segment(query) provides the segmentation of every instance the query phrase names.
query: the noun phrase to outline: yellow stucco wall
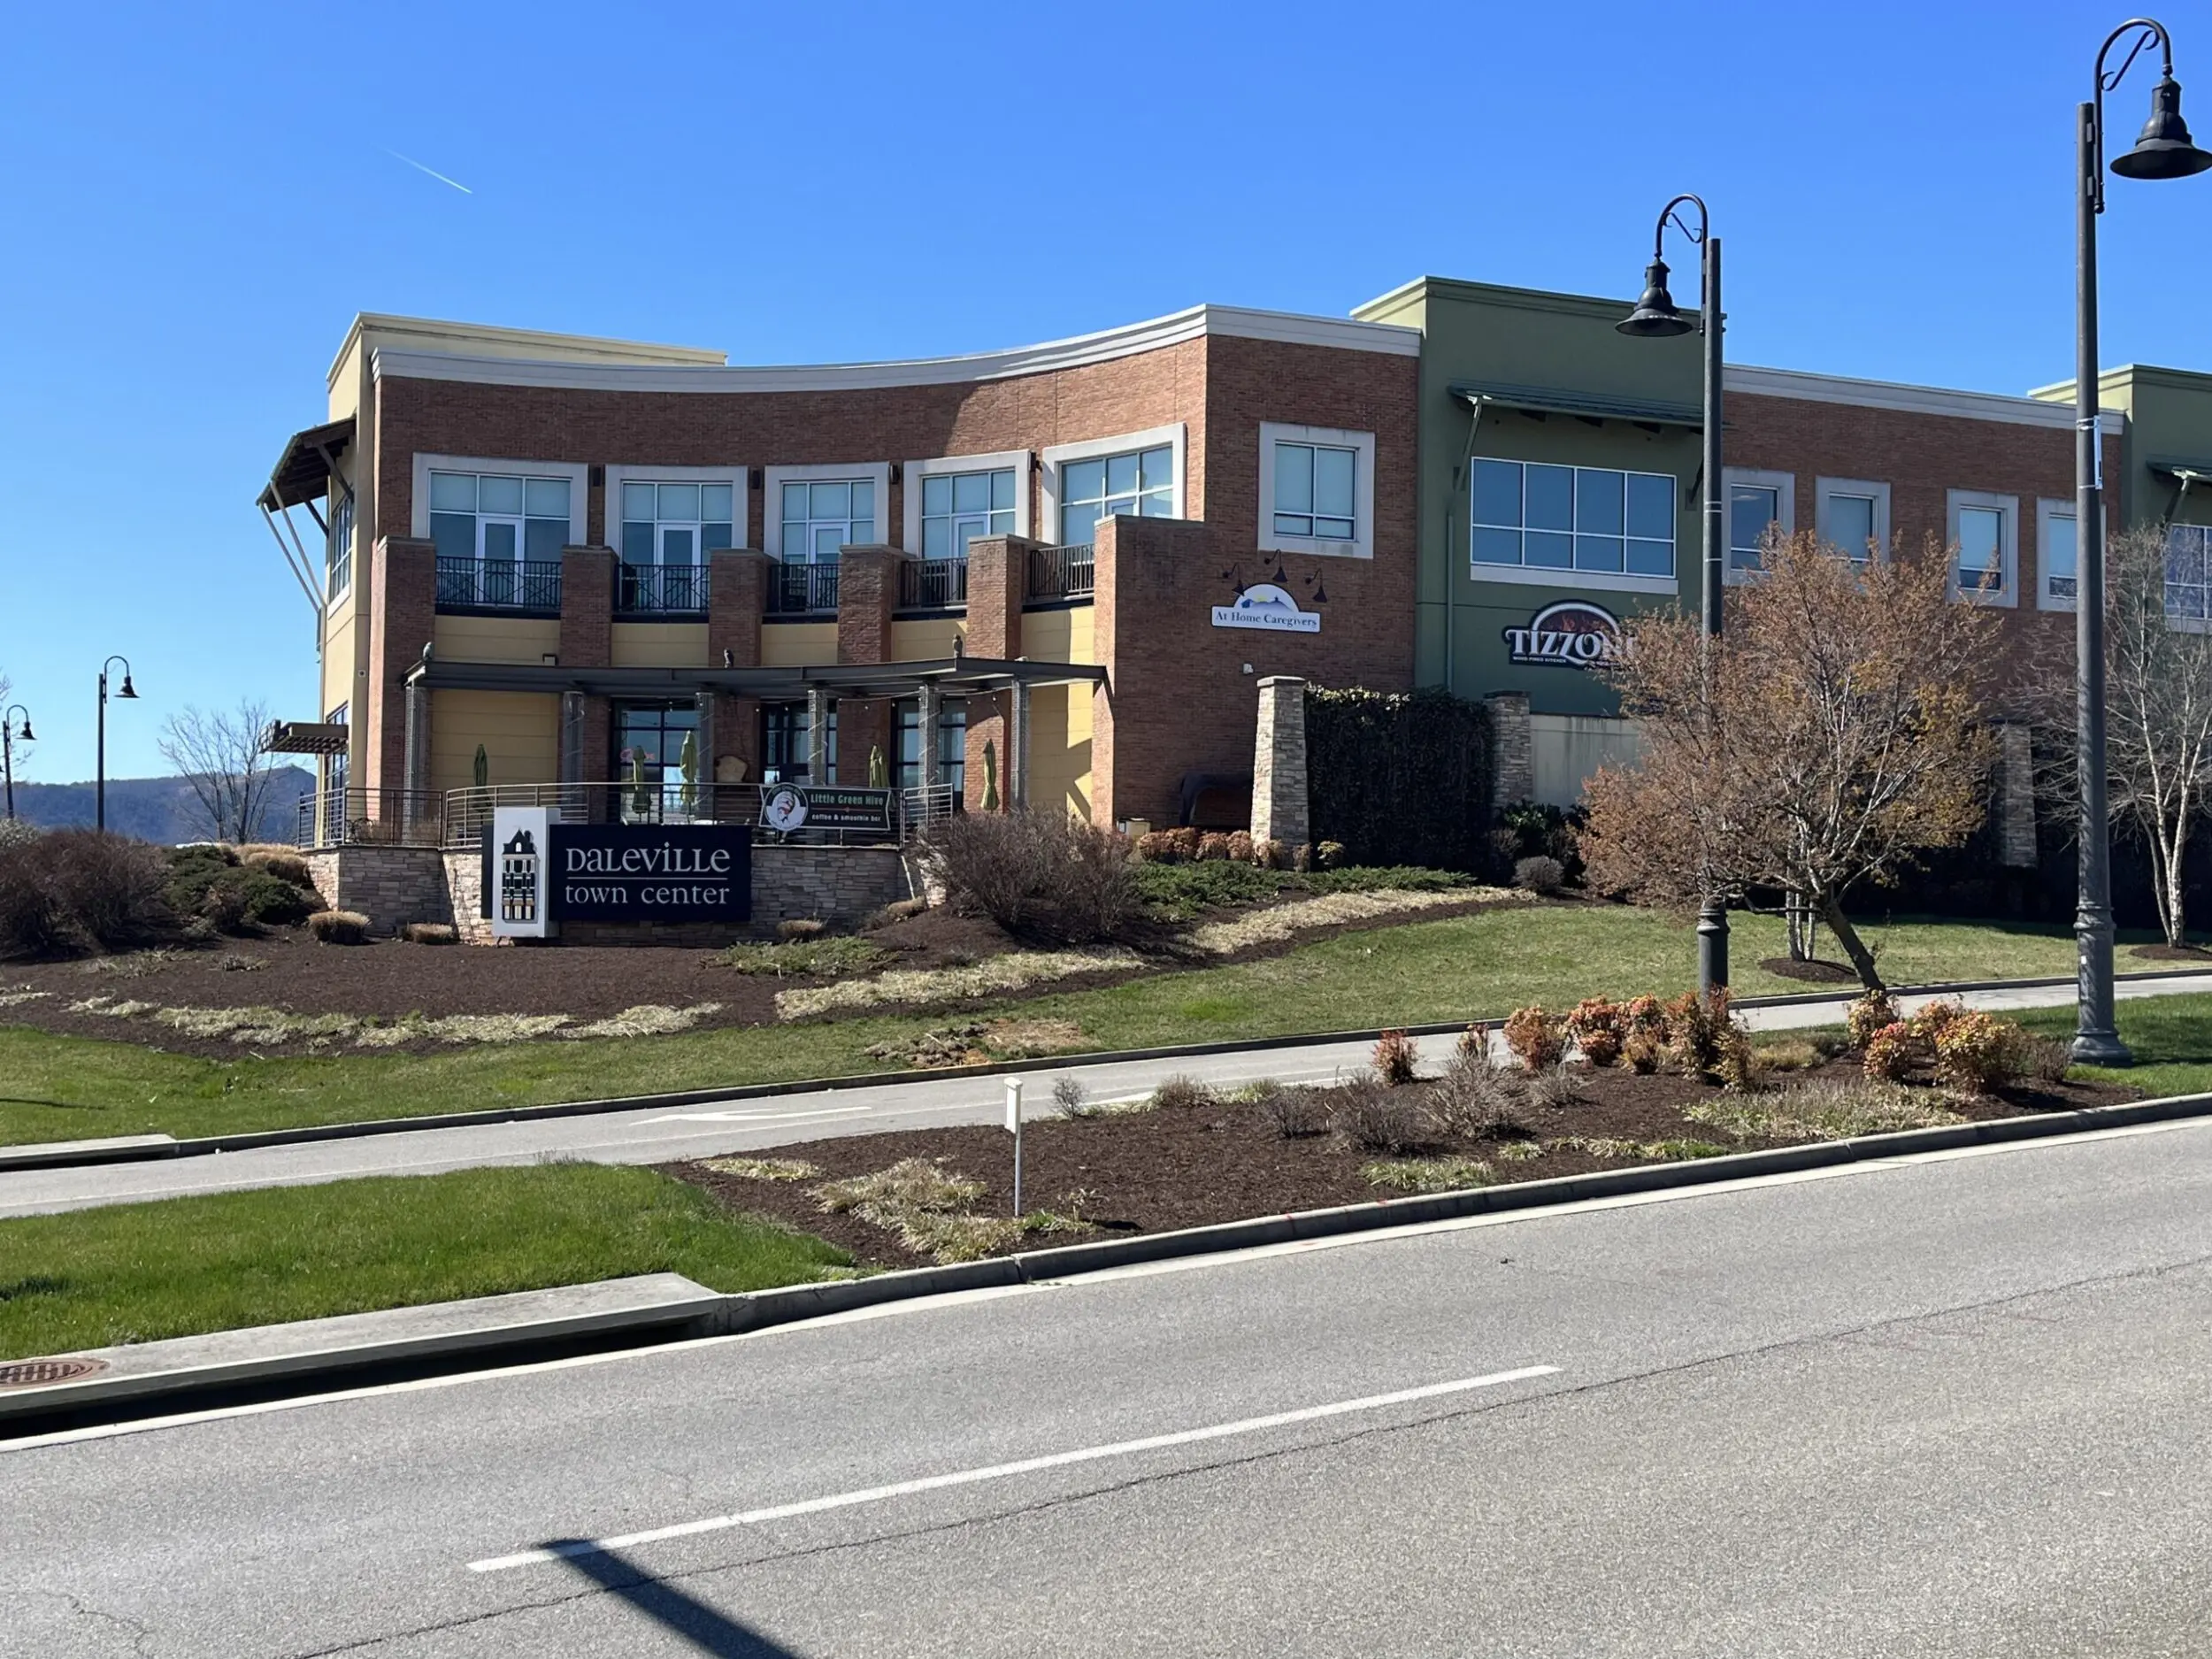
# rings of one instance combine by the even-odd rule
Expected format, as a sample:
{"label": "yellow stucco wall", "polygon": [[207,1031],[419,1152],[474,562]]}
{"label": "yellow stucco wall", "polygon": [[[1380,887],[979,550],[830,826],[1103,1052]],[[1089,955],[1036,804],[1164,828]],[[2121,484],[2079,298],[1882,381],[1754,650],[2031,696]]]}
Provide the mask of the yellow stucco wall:
{"label": "yellow stucco wall", "polygon": [[935,617],[893,622],[891,628],[891,658],[901,661],[928,660],[952,656],[955,640],[965,634],[965,618],[950,617]]}
{"label": "yellow stucco wall", "polygon": [[618,623],[612,624],[610,650],[612,666],[700,667],[707,665],[708,630],[706,623]]}
{"label": "yellow stucco wall", "polygon": [[783,667],[834,664],[837,659],[836,627],[834,623],[779,623],[761,628],[761,658],[763,666]]}
{"label": "yellow stucco wall", "polygon": [[557,619],[459,616],[437,615],[433,635],[436,658],[455,662],[523,664],[538,664],[548,655],[558,652],[559,626]]}
{"label": "yellow stucco wall", "polygon": [[1022,631],[1023,655],[1032,660],[1092,664],[1097,661],[1094,644],[1094,609],[1087,605],[1066,609],[1025,612]]}
{"label": "yellow stucco wall", "polygon": [[487,752],[489,781],[494,784],[551,782],[557,778],[559,697],[546,694],[446,690],[432,694],[432,787],[442,792],[472,786],[474,753],[480,743]]}
{"label": "yellow stucco wall", "polygon": [[1090,817],[1092,725],[1090,693],[1085,687],[1040,687],[1032,692],[1032,730],[1030,737],[1030,799],[1033,810],[1045,810],[1057,804],[1071,814],[1087,819]]}
{"label": "yellow stucco wall", "polygon": [[[342,704],[350,703],[356,668],[356,631],[357,618],[356,588],[331,610],[326,619],[319,680],[319,703],[311,716],[318,720]],[[349,719],[357,718],[349,711]]]}

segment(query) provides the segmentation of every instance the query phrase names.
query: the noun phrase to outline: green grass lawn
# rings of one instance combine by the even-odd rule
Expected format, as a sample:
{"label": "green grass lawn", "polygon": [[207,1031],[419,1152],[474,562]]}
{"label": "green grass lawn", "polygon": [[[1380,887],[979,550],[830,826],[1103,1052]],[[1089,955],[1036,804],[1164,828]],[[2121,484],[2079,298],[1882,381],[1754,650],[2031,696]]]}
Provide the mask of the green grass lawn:
{"label": "green grass lawn", "polygon": [[0,1358],[12,1358],[663,1271],[679,1272],[718,1291],[734,1292],[813,1280],[852,1259],[826,1241],[731,1217],[703,1192],[644,1169],[554,1164],[212,1194],[0,1221]]}
{"label": "green grass lawn", "polygon": [[[2116,1003],[2116,1025],[2137,1063],[2124,1070],[2079,1066],[2073,1075],[2121,1082],[2153,1098],[2212,1092],[2212,995],[2191,995],[2145,999],[2124,999]],[[2070,1007],[2029,1010],[2016,1016],[2026,1027],[2053,1038],[2070,1038],[2075,1028],[2075,1010]]]}
{"label": "green grass lawn", "polygon": [[[159,1132],[187,1136],[862,1073],[898,1064],[866,1055],[868,1047],[946,1022],[944,1014],[611,1040],[521,1042],[424,1054],[373,1054],[211,1060],[134,1045],[0,1026],[0,1145]],[[1090,1048],[1103,1049],[1496,1018],[1531,1002],[1561,1009],[1588,995],[1678,994],[1694,983],[1694,933],[1685,919],[1617,906],[1517,908],[1346,934],[1261,962],[1149,976],[1121,986],[1030,999],[1003,1009],[1078,1023]],[[2071,936],[2056,927],[1908,920],[1868,928],[1886,975],[1896,985],[2070,974]],[[1779,919],[1743,916],[1734,925],[1735,989],[1744,997],[1816,989],[1763,972],[1756,962],[1784,952]]]}

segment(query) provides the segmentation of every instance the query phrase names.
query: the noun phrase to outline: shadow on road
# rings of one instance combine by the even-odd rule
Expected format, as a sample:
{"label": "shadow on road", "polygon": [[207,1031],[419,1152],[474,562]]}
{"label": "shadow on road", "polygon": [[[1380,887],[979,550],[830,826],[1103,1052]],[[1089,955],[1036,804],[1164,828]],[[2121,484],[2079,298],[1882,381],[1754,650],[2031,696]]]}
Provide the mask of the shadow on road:
{"label": "shadow on road", "polygon": [[[664,1629],[691,1644],[700,1652],[726,1659],[799,1659],[803,1656],[759,1635],[685,1593],[652,1578],[610,1551],[590,1550],[562,1558],[562,1564],[600,1585]],[[552,1540],[547,1548],[559,1548],[572,1540]]]}

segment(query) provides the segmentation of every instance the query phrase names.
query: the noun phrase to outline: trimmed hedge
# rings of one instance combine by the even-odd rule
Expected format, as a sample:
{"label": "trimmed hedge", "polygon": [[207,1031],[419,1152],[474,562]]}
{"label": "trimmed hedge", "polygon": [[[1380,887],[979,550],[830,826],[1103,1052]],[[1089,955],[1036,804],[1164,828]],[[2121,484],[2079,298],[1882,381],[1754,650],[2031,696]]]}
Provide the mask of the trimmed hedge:
{"label": "trimmed hedge", "polygon": [[1485,706],[1438,690],[1393,695],[1350,688],[1309,690],[1305,700],[1310,829],[1314,841],[1343,842],[1346,861],[1366,865],[1415,865],[1468,872],[1484,872],[1494,860],[1488,837],[1494,808],[1490,786],[1491,731]]}

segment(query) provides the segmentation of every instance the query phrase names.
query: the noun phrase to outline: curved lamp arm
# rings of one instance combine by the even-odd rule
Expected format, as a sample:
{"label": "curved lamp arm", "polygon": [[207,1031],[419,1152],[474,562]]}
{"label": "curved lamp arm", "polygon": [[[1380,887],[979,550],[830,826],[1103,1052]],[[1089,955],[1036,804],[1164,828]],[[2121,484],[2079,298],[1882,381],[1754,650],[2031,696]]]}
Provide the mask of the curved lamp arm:
{"label": "curved lamp arm", "polygon": [[[2105,210],[2103,179],[2106,166],[2104,101],[2106,94],[2116,89],[2138,58],[2154,42],[2160,47],[2163,78],[2172,79],[2172,58],[2170,36],[2164,26],[2151,18],[2138,17],[2123,23],[2108,36],[2098,52],[2095,65],[2093,154],[2090,185],[2093,211],[2101,215]],[[2127,55],[2116,69],[2108,72],[2106,63],[2115,45],[2133,31],[2137,35]]]}

